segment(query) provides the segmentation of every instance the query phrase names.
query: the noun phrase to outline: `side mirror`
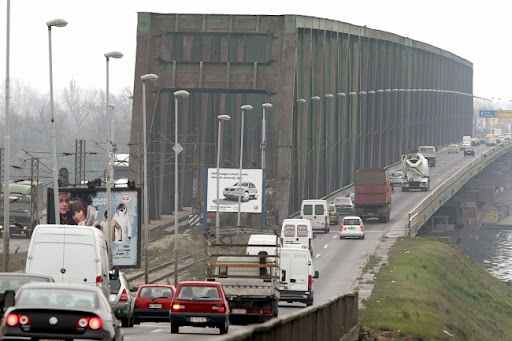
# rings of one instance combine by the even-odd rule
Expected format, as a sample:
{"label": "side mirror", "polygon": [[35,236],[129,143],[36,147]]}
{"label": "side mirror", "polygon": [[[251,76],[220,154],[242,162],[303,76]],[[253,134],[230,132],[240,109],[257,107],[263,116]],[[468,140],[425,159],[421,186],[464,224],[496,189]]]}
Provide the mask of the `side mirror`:
{"label": "side mirror", "polygon": [[119,277],[119,269],[117,267],[113,267],[115,268],[109,272],[109,279],[112,280],[117,280]]}
{"label": "side mirror", "polygon": [[14,306],[15,300],[15,291],[11,290],[7,290],[4,294],[4,298],[3,307],[6,308],[13,306]]}
{"label": "side mirror", "polygon": [[313,278],[316,278],[314,279],[319,278],[319,271],[315,271],[314,274]]}
{"label": "side mirror", "polygon": [[282,274],[281,279],[281,281],[286,281],[286,270],[281,270]]}

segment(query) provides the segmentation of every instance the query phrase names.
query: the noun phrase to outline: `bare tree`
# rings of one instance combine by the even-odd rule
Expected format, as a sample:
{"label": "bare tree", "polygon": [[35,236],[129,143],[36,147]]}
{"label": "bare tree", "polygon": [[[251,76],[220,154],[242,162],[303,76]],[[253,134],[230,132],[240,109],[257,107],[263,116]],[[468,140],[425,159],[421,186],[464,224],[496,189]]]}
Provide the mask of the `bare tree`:
{"label": "bare tree", "polygon": [[63,106],[62,110],[72,119],[74,127],[73,131],[71,131],[76,137],[86,137],[86,133],[90,127],[86,127],[87,120],[91,114],[97,110],[94,109],[98,106],[99,96],[97,90],[83,90],[77,86],[75,81],[71,80],[68,88],[64,89],[63,96]]}

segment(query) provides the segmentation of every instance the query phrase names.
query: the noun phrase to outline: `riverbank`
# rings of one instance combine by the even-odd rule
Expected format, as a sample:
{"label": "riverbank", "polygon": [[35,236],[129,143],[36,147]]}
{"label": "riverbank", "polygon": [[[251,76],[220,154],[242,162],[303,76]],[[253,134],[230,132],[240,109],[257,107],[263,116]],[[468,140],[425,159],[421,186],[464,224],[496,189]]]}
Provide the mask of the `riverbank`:
{"label": "riverbank", "polygon": [[[367,335],[383,337],[390,333],[392,338],[382,338],[378,340],[508,340],[512,334],[512,288],[488,273],[484,268],[467,256],[464,252],[450,244],[438,239],[408,238],[399,238],[390,249],[387,261],[376,270],[370,263],[365,272],[365,281],[372,281],[373,287],[371,295],[363,300],[359,313],[359,320]],[[378,264],[379,258],[372,261]]]}

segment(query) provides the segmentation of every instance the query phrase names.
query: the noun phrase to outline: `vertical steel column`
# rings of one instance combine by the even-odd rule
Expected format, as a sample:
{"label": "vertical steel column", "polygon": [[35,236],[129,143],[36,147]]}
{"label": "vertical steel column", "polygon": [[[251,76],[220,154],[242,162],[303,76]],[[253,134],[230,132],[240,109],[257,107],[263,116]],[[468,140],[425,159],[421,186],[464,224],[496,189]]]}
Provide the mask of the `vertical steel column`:
{"label": "vertical steel column", "polygon": [[[39,210],[38,203],[39,194],[40,196],[39,189],[40,191],[39,182],[39,158],[31,158],[31,191],[30,220],[29,225],[30,223],[30,228],[33,228],[32,224],[34,221],[38,225],[40,217],[38,216]],[[60,223],[57,220],[56,223]]]}

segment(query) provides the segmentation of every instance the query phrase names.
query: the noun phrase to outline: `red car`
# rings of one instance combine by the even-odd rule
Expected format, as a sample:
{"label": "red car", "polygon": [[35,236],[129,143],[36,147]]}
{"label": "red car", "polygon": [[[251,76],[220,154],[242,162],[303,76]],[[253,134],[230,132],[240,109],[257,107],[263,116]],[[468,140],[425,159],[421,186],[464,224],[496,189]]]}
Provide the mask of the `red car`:
{"label": "red car", "polygon": [[169,312],[172,300],[176,291],[174,285],[156,284],[144,284],[139,287],[135,296],[134,319],[134,324],[140,324],[140,322],[169,322]]}
{"label": "red car", "polygon": [[169,313],[171,325],[171,333],[179,333],[179,327],[184,326],[219,328],[221,334],[227,333],[229,324],[229,306],[221,285],[218,283],[210,281],[186,281],[178,284],[175,297],[173,299],[171,309]]}

